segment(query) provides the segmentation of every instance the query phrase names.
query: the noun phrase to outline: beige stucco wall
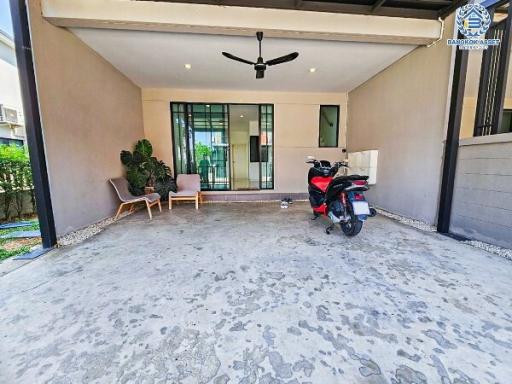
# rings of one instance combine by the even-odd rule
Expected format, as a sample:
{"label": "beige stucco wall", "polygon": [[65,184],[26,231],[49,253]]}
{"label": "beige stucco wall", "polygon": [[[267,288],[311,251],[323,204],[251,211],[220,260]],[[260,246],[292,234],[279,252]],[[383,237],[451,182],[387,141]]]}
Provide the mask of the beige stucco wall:
{"label": "beige stucco wall", "polygon": [[60,235],[112,215],[117,202],[107,179],[123,175],[123,170],[119,160],[119,152],[123,149],[129,149],[135,141],[144,135],[142,121],[141,90],[111,65],[67,30],[56,27],[42,19],[39,0],[29,1],[30,22],[37,83],[43,128],[52,200],[57,231]]}
{"label": "beige stucco wall", "polygon": [[[275,171],[274,192],[279,193],[307,193],[307,171],[309,167],[304,161],[307,155],[315,156],[320,159],[337,160],[344,158],[341,149],[345,147],[347,107],[346,102],[346,94],[311,93],[259,92],[204,90],[151,89],[142,89],[145,135],[154,145],[156,156],[162,159],[169,164],[173,163],[172,148],[170,102],[175,101],[189,102],[254,103],[263,103],[274,104],[274,137]],[[319,120],[319,108],[321,104],[340,105],[340,121],[339,148],[318,148]]]}
{"label": "beige stucco wall", "polygon": [[434,46],[418,48],[405,57],[348,94],[348,151],[379,150],[378,181],[368,195],[377,206],[410,217],[434,223],[436,218],[440,186],[441,171],[447,116],[453,49],[447,46],[446,40],[453,32],[453,24],[449,19],[445,31],[445,37]]}

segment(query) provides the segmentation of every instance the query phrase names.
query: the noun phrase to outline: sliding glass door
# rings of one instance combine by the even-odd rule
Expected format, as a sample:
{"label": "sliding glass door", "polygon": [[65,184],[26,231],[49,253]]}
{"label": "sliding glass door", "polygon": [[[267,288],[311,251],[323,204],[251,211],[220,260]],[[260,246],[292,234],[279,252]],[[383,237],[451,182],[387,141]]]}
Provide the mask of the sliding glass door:
{"label": "sliding glass door", "polygon": [[200,104],[172,103],[174,154],[175,174],[194,173],[199,174],[201,179],[201,189],[206,190],[230,190],[229,172],[228,119],[228,104]]}
{"label": "sliding glass door", "polygon": [[273,105],[260,105],[260,174],[261,172],[260,181],[260,189],[273,189],[274,176],[273,167],[273,158],[274,154],[273,147]]}
{"label": "sliding glass door", "polygon": [[[231,159],[230,143],[230,104],[182,103],[171,103],[173,150],[175,174],[185,174],[196,173],[200,175],[201,183],[201,189],[212,191],[232,190],[233,161],[241,162],[240,153],[237,159]],[[256,105],[258,109],[258,119],[254,120],[256,131],[259,135],[258,151],[259,173],[256,167],[256,179],[260,189],[273,189],[273,105]],[[254,155],[247,150],[247,156],[251,156],[247,163],[254,162]],[[251,145],[248,134],[247,149]],[[236,143],[241,148],[240,143]]]}

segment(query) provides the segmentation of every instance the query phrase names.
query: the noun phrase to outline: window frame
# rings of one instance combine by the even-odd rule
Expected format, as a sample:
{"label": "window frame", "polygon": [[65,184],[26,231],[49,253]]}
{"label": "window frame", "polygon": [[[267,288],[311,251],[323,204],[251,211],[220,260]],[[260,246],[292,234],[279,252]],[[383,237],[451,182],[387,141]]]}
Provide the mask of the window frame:
{"label": "window frame", "polygon": [[[501,126],[503,123],[503,116],[506,114],[504,113],[508,113],[512,115],[512,108],[503,108],[502,113],[502,117]],[[512,117],[511,118],[511,123],[509,127],[511,128],[511,130],[508,132],[501,132],[495,134],[503,134],[512,133]],[[498,127],[501,128],[501,127],[502,126]],[[491,136],[493,135],[488,135]]]}
{"label": "window frame", "polygon": [[[480,66],[480,75],[474,123],[473,137],[487,136],[496,135],[501,126],[502,119],[505,109],[504,104],[506,96],[507,82],[510,61],[512,18],[512,9],[509,1],[500,1],[489,8],[489,12],[493,20],[496,8],[504,4],[508,4],[509,8],[507,12],[507,17],[498,21],[493,21],[490,28],[485,34],[485,38],[492,39],[500,36],[493,36],[493,33],[499,32],[502,24],[502,32],[500,45],[496,47],[491,47],[483,52],[482,59]],[[492,65],[498,66],[493,70]]]}
{"label": "window frame", "polygon": [[0,137],[0,145],[15,145],[19,147],[24,147],[25,143],[25,142],[23,139],[11,138]]}
{"label": "window frame", "polygon": [[[340,115],[340,105],[322,104],[320,105],[319,106],[319,115],[318,136],[318,148],[338,148],[339,146],[339,137]],[[322,108],[324,107],[332,107],[336,108],[337,112],[336,133],[336,144],[333,146],[321,145],[320,138],[321,140],[321,132]]]}
{"label": "window frame", "polygon": [[[227,130],[228,134],[227,138],[229,147],[231,144],[231,139],[230,135],[231,129],[229,107],[239,105],[251,105],[258,106],[258,118],[259,158],[257,162],[259,171],[259,188],[252,191],[268,191],[275,190],[275,133],[276,129],[275,124],[275,105],[272,103],[243,103],[237,102],[233,103],[227,102],[199,102],[175,101],[171,100],[169,104],[170,122],[171,122],[170,129],[171,144],[172,148],[173,164],[172,170],[175,178],[179,173],[177,170],[177,164],[175,130],[175,114],[173,111],[173,105],[184,104],[184,118],[186,119],[185,126],[189,127],[190,123],[187,106],[200,105],[227,105],[228,111]],[[262,114],[262,107],[269,107],[271,110],[271,122],[272,144],[267,146],[271,146],[272,162],[272,177],[271,186],[263,188],[262,174],[261,170],[262,156],[261,134],[262,130],[261,118]],[[202,191],[215,192],[226,192],[237,191],[233,186],[233,181],[230,176],[229,188],[221,190],[213,189],[202,189]],[[228,150],[228,162],[231,167],[232,164],[231,153],[231,149]],[[188,166],[191,161],[187,158],[187,173],[193,172]],[[190,148],[187,148],[187,153],[190,153]]]}

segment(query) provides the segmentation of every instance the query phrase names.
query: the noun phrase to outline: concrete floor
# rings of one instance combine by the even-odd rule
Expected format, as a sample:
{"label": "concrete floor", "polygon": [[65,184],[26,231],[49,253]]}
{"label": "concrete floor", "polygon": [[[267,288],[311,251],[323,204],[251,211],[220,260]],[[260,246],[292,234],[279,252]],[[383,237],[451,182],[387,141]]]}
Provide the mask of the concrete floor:
{"label": "concrete floor", "polygon": [[204,205],[198,213],[186,204],[158,215],[150,223],[143,212],[127,217],[81,245],[57,250],[0,278],[0,383],[229,383],[254,384],[340,383],[441,384],[512,383],[512,262],[435,234],[424,233],[379,216],[369,221],[358,238],[346,239],[338,230],[329,236],[324,233],[325,222],[311,221],[307,204],[295,204],[287,210],[280,209],[278,203]]}

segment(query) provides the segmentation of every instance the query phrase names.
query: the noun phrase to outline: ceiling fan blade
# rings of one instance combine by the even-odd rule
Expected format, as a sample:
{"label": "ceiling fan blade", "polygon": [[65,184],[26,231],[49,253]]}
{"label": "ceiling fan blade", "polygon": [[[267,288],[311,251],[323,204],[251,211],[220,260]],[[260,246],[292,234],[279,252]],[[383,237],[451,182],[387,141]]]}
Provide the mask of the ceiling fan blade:
{"label": "ceiling fan blade", "polygon": [[256,70],[256,79],[260,79],[265,77],[264,76],[265,70]]}
{"label": "ceiling fan blade", "polygon": [[226,52],[222,52],[222,55],[230,59],[244,63],[251,65],[254,65],[255,63],[245,59],[240,58],[231,54]]}
{"label": "ceiling fan blade", "polygon": [[299,53],[298,52],[294,52],[287,55],[273,59],[270,60],[265,63],[266,65],[270,66],[288,62],[293,60],[297,58],[299,55]]}

